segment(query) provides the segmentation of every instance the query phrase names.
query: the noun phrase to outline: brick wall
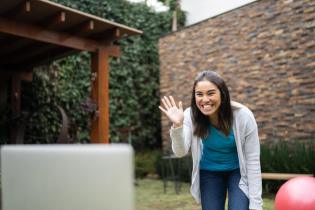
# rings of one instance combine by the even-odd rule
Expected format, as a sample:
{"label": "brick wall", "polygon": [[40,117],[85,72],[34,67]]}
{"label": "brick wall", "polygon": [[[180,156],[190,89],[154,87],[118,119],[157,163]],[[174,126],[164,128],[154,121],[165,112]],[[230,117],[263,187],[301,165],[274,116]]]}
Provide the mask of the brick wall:
{"label": "brick wall", "polygon": [[[191,91],[194,78],[198,71],[206,69],[215,70],[224,77],[228,85],[232,99],[247,105],[254,112],[259,128],[260,141],[295,140],[315,140],[315,0],[261,0],[201,22],[174,33],[169,34],[161,38],[159,43],[160,63],[160,89],[161,95],[172,95],[177,99],[183,100],[184,106],[188,107],[190,103]],[[163,114],[161,122],[162,126],[162,135],[164,146],[169,146],[169,128],[170,124]]]}

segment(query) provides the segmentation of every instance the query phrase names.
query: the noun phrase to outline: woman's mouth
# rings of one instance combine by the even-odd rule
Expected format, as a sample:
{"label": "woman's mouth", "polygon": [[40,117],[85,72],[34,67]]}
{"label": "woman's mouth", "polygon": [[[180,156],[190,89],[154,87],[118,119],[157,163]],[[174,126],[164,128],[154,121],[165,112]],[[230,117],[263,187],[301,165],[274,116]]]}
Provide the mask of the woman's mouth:
{"label": "woman's mouth", "polygon": [[205,104],[201,106],[205,111],[211,111],[213,109],[214,105],[212,104]]}

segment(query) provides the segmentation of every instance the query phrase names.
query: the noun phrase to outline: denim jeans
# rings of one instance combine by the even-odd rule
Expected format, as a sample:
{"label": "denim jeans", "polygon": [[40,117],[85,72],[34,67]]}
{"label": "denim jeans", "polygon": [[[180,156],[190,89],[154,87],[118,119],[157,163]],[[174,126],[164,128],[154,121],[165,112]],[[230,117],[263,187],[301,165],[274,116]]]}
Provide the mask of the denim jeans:
{"label": "denim jeans", "polygon": [[226,198],[226,194],[228,191],[228,210],[249,210],[249,201],[247,197],[239,187],[240,173],[239,168],[231,171],[216,171],[200,170],[200,182],[201,200],[202,210],[224,210],[225,202]]}

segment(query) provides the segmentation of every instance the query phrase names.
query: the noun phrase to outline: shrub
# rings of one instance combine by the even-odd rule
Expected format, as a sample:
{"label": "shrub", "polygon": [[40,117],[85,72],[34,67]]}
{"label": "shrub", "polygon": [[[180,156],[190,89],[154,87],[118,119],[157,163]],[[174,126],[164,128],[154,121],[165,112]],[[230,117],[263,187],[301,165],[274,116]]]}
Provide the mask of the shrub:
{"label": "shrub", "polygon": [[[168,161],[172,161],[173,168],[174,170],[175,176],[178,176],[178,179],[181,181],[186,182],[190,182],[192,169],[192,159],[191,155],[188,155],[184,157],[180,158],[170,159],[172,160],[167,159],[163,159],[163,155],[160,155],[156,163],[156,169],[158,174],[162,179],[164,175],[165,176],[170,176],[171,170],[170,162]],[[165,174],[163,174],[163,169],[164,171]]]}
{"label": "shrub", "polygon": [[135,157],[135,170],[136,174],[135,174],[137,178],[143,178],[147,176],[149,174],[157,174],[159,161],[158,160],[160,159],[162,152],[159,150],[146,150],[148,151],[136,152]]}
{"label": "shrub", "polygon": [[[272,144],[261,144],[261,162],[262,172],[279,173],[291,173],[306,174],[310,174],[314,173],[315,165],[315,151],[314,153],[315,144],[312,142],[285,142],[279,141],[278,143]],[[268,193],[269,192],[275,193],[279,188],[285,181],[263,180],[264,191]]]}

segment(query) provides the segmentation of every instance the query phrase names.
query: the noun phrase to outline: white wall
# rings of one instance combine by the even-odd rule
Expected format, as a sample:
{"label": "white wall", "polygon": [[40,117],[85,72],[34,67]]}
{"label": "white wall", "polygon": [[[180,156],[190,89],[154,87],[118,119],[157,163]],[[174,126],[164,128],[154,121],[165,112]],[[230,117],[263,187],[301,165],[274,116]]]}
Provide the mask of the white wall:
{"label": "white wall", "polygon": [[220,14],[238,7],[242,6],[251,2],[255,1],[257,0],[180,0],[181,4],[181,9],[185,11],[186,11],[187,18],[186,25],[190,25],[203,20]]}

